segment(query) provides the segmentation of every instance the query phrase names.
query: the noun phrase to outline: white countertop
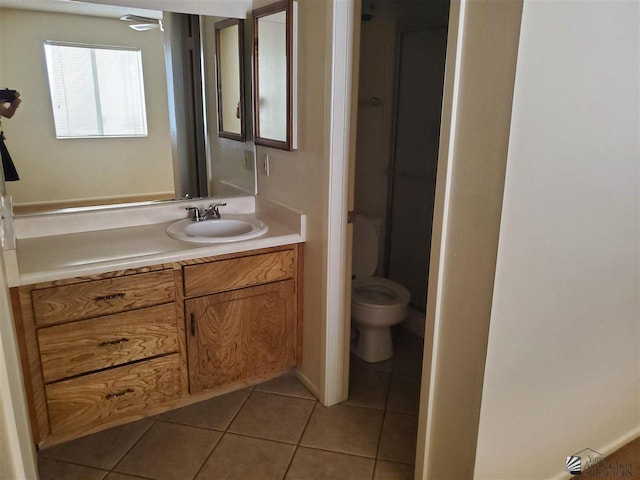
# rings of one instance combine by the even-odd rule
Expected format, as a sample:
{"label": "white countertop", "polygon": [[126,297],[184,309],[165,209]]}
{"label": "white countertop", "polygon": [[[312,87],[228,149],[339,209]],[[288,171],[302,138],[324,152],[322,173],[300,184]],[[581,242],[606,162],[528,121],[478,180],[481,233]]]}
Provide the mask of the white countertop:
{"label": "white countertop", "polygon": [[[118,222],[105,217],[105,224],[109,224],[111,228],[98,229],[101,220],[94,215],[90,231],[77,231],[78,227],[70,228],[71,232],[40,236],[24,235],[15,239],[18,270],[18,276],[10,279],[10,286],[26,285],[35,283],[104,273],[119,270],[143,267],[158,264],[246,251],[303,242],[306,238],[306,217],[302,214],[264,200],[256,201],[253,214],[246,211],[234,213],[239,214],[254,215],[267,223],[269,230],[265,235],[244,241],[210,244],[187,243],[167,236],[166,229],[171,222],[152,223],[141,225],[130,225],[113,228]],[[182,212],[175,220],[185,217]]]}

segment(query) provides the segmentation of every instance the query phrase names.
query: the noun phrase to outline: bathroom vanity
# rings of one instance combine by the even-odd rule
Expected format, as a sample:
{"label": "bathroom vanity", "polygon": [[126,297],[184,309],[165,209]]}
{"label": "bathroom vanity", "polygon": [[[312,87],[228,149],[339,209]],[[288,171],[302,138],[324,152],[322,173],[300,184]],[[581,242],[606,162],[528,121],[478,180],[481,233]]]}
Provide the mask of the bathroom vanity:
{"label": "bathroom vanity", "polygon": [[[175,191],[214,192],[225,197],[173,201],[155,204],[80,209],[14,217],[0,180],[0,240],[10,293],[35,444],[45,447],[242,388],[268,379],[299,365],[301,353],[303,247],[307,232],[305,215],[246,192],[257,192],[254,144],[291,151],[297,147],[295,59],[296,5],[290,0],[282,0],[254,11],[252,26],[241,19],[167,16],[173,34],[164,37],[161,45],[126,37],[104,21],[92,23],[85,17],[43,20],[44,12],[12,14],[16,31],[37,28],[39,38],[57,38],[69,48],[102,48],[125,40],[144,54],[148,77],[158,77],[152,58],[180,79],[186,74],[205,79],[196,98],[181,89],[164,91],[172,80],[146,83],[150,132],[122,141],[104,132],[61,134],[39,114],[35,118],[25,111],[14,119],[15,134],[33,130],[19,126],[39,123],[47,155],[64,151],[56,160],[24,162],[21,187],[13,193],[24,213],[67,206],[144,198],[171,198]],[[48,77],[32,74],[45,72],[39,42],[28,41],[31,49],[22,59],[32,61],[13,78],[43,99],[48,95]],[[186,117],[218,119],[218,136],[208,130],[192,139],[194,128]],[[197,167],[186,152],[170,152],[169,124],[172,135],[202,154]],[[216,58],[217,64],[185,66],[172,60],[181,56],[187,44],[194,58]],[[245,80],[245,36],[256,58],[254,83]],[[158,108],[174,101],[191,105],[185,117],[173,118]],[[23,137],[17,157],[37,158],[31,138]],[[107,141],[66,142],[63,150],[58,138],[109,136]],[[95,39],[73,46],[75,31],[91,30]],[[238,233],[211,244],[208,238],[230,233]],[[256,91],[254,109],[243,97]],[[244,17],[249,4],[232,10]],[[194,222],[207,213],[216,215],[202,223]],[[253,123],[255,136],[249,139],[245,131]],[[194,212],[192,223],[185,209]],[[188,29],[189,37],[176,34]],[[168,175],[172,165],[176,176]]]}
{"label": "bathroom vanity", "polygon": [[[182,242],[166,236],[167,222],[122,226],[127,212],[106,212],[104,222],[119,228],[77,232],[82,219],[68,219],[67,232],[49,236],[28,236],[34,225],[16,225],[18,275],[10,288],[35,443],[44,447],[246,387],[285,372],[299,364],[301,352],[303,242],[305,238],[304,216],[262,200],[253,206],[254,214],[269,225],[269,233],[252,240],[205,245]],[[232,213],[246,215],[254,196],[241,200],[228,199]],[[166,220],[168,213],[155,205],[156,212],[155,220]],[[185,206],[172,206],[172,220]],[[54,220],[49,217],[37,219],[44,223]]]}

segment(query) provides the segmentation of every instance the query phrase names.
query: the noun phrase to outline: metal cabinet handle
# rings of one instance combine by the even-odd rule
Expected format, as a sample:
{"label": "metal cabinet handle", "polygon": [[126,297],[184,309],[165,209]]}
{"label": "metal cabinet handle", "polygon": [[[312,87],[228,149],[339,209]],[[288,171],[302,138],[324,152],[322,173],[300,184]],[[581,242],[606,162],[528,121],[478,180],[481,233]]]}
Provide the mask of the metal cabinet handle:
{"label": "metal cabinet handle", "polygon": [[111,300],[125,297],[126,293],[122,292],[118,292],[120,293],[111,294],[103,296],[99,296],[94,298],[95,301],[100,301]]}
{"label": "metal cabinet handle", "polygon": [[125,390],[120,392],[114,393],[109,393],[104,397],[108,400],[112,399],[113,398],[121,397],[129,394],[134,393],[134,389],[128,388]]}
{"label": "metal cabinet handle", "polygon": [[100,347],[106,347],[128,342],[129,340],[130,339],[124,337],[119,339],[113,340],[100,342],[98,345]]}
{"label": "metal cabinet handle", "polygon": [[190,325],[191,335],[194,336],[196,335],[196,323],[195,314],[192,313],[190,316]]}

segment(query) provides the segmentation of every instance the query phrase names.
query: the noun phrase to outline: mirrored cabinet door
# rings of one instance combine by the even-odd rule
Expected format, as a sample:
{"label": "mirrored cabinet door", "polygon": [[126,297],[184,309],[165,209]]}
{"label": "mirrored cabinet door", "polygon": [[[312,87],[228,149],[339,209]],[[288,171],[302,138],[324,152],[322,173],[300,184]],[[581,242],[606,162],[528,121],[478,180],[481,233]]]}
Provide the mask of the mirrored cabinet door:
{"label": "mirrored cabinet door", "polygon": [[241,141],[245,141],[244,78],[243,71],[244,57],[243,53],[244,21],[239,19],[229,19],[215,24],[216,48],[216,71],[218,118],[218,133],[220,137]]}
{"label": "mirrored cabinet door", "polygon": [[253,11],[253,22],[254,54],[253,58],[254,94],[255,144],[287,150],[294,148],[292,129],[293,95],[293,0],[284,0]]}

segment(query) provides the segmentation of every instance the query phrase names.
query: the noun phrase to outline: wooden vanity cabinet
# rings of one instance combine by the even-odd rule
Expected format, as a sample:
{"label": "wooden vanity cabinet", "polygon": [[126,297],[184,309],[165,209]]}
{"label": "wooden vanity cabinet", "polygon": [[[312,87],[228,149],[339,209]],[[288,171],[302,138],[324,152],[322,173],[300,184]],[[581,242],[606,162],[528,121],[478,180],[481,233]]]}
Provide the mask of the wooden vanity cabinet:
{"label": "wooden vanity cabinet", "polygon": [[36,443],[58,438],[63,439],[72,438],[112,422],[143,415],[149,407],[179,399],[187,393],[186,370],[183,366],[184,323],[176,299],[175,267],[161,265],[145,269],[107,274],[99,278],[81,278],[42,283],[12,289],[12,296],[32,422],[32,429]]}
{"label": "wooden vanity cabinet", "polygon": [[173,272],[170,268],[160,271],[130,275],[126,275],[110,278],[80,282],[67,285],[37,286],[30,291],[33,301],[33,311],[36,325],[40,327],[138,309],[145,307],[173,302],[175,298],[175,292]]}
{"label": "wooden vanity cabinet", "polygon": [[295,287],[293,279],[219,294],[190,299],[185,302],[186,319],[188,324],[187,334],[190,393],[196,393],[231,383],[284,371],[296,365]]}
{"label": "wooden vanity cabinet", "polygon": [[187,265],[184,269],[185,309],[190,393],[194,394],[228,384],[266,377],[296,366],[299,353],[298,323],[297,270],[300,263],[298,246],[290,246],[285,249],[263,252],[236,258],[227,258],[195,265]]}
{"label": "wooden vanity cabinet", "polygon": [[301,356],[301,291],[302,245],[289,245],[255,251],[211,257],[80,278],[55,281],[13,288],[11,292],[34,441],[44,447],[218,395],[268,379],[297,365]]}

